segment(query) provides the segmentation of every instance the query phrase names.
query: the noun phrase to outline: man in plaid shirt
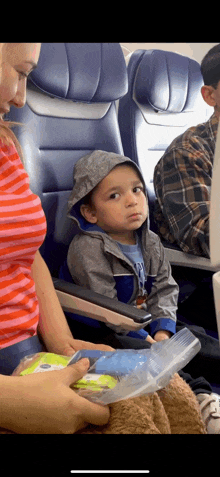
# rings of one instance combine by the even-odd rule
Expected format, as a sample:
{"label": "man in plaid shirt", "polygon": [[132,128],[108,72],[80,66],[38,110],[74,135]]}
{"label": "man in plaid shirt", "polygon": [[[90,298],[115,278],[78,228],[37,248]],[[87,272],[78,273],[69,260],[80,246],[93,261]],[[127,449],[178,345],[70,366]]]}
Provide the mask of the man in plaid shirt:
{"label": "man in plaid shirt", "polygon": [[184,252],[209,257],[209,221],[210,197],[212,170],[218,125],[220,114],[220,44],[208,51],[201,64],[201,69],[205,85],[201,89],[202,95],[207,104],[214,107],[214,113],[207,122],[190,128],[172,142],[156,166],[154,174],[154,185],[157,198],[155,213],[155,220],[158,226],[158,233],[164,238],[172,243],[176,242]]}

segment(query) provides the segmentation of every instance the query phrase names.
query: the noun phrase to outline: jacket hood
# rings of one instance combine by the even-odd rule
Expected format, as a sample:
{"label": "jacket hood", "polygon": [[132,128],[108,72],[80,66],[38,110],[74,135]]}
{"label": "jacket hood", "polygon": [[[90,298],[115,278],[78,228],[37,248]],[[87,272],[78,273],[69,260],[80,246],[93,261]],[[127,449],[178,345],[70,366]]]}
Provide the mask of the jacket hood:
{"label": "jacket hood", "polygon": [[124,163],[129,163],[136,169],[144,184],[145,184],[143,176],[138,166],[126,156],[99,150],[96,150],[91,153],[84,156],[78,160],[74,167],[73,176],[73,189],[69,198],[68,203],[67,214],[69,218],[73,219],[81,230],[89,232],[103,232],[103,230],[98,226],[87,222],[80,213],[80,207],[86,195],[90,193],[110,172],[115,166]]}

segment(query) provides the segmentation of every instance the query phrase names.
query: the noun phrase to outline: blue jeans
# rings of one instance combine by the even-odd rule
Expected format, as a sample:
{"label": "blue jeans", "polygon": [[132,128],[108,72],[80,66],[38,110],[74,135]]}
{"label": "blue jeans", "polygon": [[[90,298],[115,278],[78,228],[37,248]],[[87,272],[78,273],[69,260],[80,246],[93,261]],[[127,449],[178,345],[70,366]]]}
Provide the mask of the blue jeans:
{"label": "blue jeans", "polygon": [[28,355],[35,354],[35,353],[45,351],[43,346],[40,342],[37,335],[27,339],[19,342],[13,345],[0,349],[0,374],[7,375],[11,375],[14,370],[19,364],[21,359]]}

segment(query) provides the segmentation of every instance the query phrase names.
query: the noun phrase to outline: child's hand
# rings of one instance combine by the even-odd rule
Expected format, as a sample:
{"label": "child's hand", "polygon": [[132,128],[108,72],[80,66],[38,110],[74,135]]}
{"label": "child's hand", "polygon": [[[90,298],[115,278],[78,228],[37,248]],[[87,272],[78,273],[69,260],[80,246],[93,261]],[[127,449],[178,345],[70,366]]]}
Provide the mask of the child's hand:
{"label": "child's hand", "polygon": [[155,339],[154,339],[148,334],[147,338],[145,340],[149,342],[150,343],[155,343],[156,342]]}
{"label": "child's hand", "polygon": [[158,342],[158,341],[162,341],[163,340],[168,339],[172,336],[170,332],[169,331],[161,330],[157,332],[156,333],[154,336],[154,340]]}

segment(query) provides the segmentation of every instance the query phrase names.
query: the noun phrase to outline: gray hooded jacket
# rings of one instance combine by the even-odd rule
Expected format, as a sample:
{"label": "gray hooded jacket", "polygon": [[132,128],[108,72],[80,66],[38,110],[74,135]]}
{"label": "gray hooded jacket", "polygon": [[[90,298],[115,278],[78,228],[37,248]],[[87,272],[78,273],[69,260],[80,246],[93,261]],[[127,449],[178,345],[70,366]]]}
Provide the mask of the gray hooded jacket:
{"label": "gray hooded jacket", "polygon": [[[112,153],[97,150],[79,159],[74,168],[74,186],[68,202],[68,215],[78,227],[79,233],[75,235],[70,245],[67,258],[68,269],[75,283],[86,288],[115,299],[134,305],[139,294],[139,282],[137,273],[133,265],[123,253],[117,243],[102,229],[98,226],[87,222],[80,213],[80,207],[84,198],[118,164],[128,162],[136,169],[144,185],[144,179],[137,165],[127,157]],[[176,314],[178,294],[178,287],[171,275],[171,267],[165,256],[164,249],[158,236],[148,229],[148,219],[137,231],[141,243],[146,275],[145,287],[148,293],[147,302],[147,309],[152,316],[152,322],[150,326],[150,332],[152,336],[159,330],[165,330],[175,333],[176,329]]]}

